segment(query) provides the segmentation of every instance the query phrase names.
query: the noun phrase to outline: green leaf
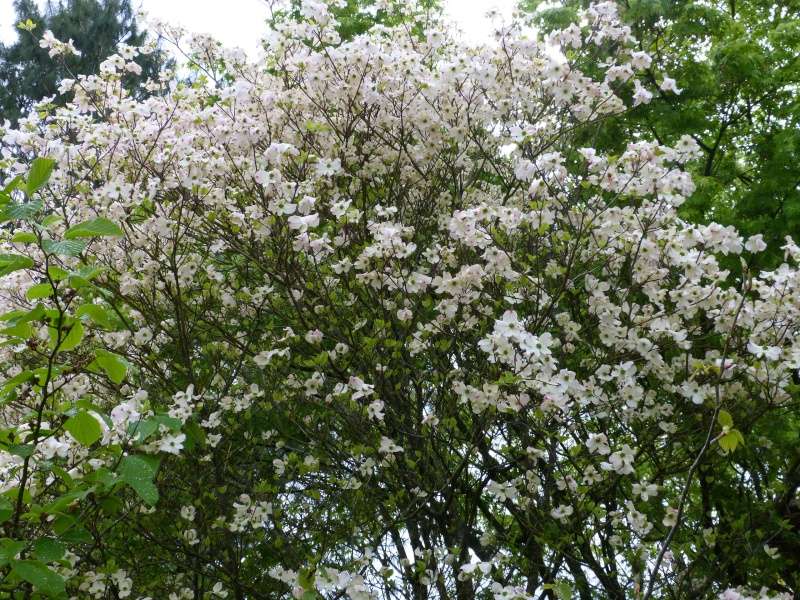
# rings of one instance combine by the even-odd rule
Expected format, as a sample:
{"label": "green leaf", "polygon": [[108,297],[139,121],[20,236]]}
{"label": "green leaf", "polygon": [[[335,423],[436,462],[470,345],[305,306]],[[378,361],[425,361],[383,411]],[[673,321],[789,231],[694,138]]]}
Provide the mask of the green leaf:
{"label": "green leaf", "polygon": [[98,421],[93,416],[86,412],[79,412],[64,423],[64,428],[80,443],[84,446],[90,446],[102,437],[102,429]]}
{"label": "green leaf", "polygon": [[34,216],[36,213],[42,209],[43,203],[39,201],[35,201],[21,204],[10,204],[4,207],[0,211],[0,222],[24,220],[27,220]]}
{"label": "green leaf", "polygon": [[[59,352],[71,350],[78,346],[82,339],[84,334],[84,328],[80,321],[76,320],[71,327],[68,333],[61,340],[58,350]],[[50,335],[54,335],[52,331]]]}
{"label": "green leaf", "polygon": [[52,254],[68,256],[78,256],[86,247],[86,243],[76,240],[68,240],[56,241],[49,239],[44,239],[42,242],[42,249],[46,252]]}
{"label": "green leaf", "polygon": [[4,194],[9,195],[14,191],[19,190],[24,191],[25,187],[24,186],[23,179],[21,175],[16,175],[3,189]]}
{"label": "green leaf", "polygon": [[181,431],[182,422],[178,419],[170,416],[166,414],[157,414],[154,418],[159,424],[168,427],[171,431],[176,432]]}
{"label": "green leaf", "polygon": [[60,281],[67,278],[69,276],[69,272],[56,266],[50,265],[47,270],[49,277],[55,281]]}
{"label": "green leaf", "polygon": [[[85,498],[88,494],[92,492],[93,488],[81,489],[71,491],[64,494],[59,497],[50,504],[45,507],[45,512],[50,513],[58,513],[64,511],[74,503],[76,503]],[[56,528],[55,530],[58,535],[63,536],[63,531],[61,531]]]}
{"label": "green leaf", "polygon": [[49,297],[53,295],[54,291],[53,286],[49,283],[42,283],[30,287],[26,292],[26,297],[28,300],[32,300]]}
{"label": "green leaf", "polygon": [[155,474],[155,468],[142,458],[138,456],[126,456],[122,460],[118,469],[118,473],[123,481],[131,487],[144,502],[151,506],[155,505],[159,498],[158,490],[153,481]]}
{"label": "green leaf", "polygon": [[91,280],[95,278],[104,271],[104,269],[92,266],[86,266],[69,273],[69,285],[75,289],[79,289],[90,285]]}
{"label": "green leaf", "polygon": [[4,538],[0,540],[0,566],[7,564],[19,553],[25,548],[26,542]]}
{"label": "green leaf", "polygon": [[103,306],[95,304],[84,304],[77,309],[75,315],[77,317],[87,316],[96,323],[108,329],[114,329],[114,324],[110,312]]}
{"label": "green leaf", "polygon": [[13,444],[8,448],[8,452],[13,455],[19,456],[23,458],[27,458],[33,454],[35,447],[31,444]]}
{"label": "green leaf", "polygon": [[733,421],[732,416],[728,412],[724,410],[720,410],[717,419],[720,426],[729,428],[733,426]]}
{"label": "green leaf", "polygon": [[64,236],[66,239],[101,237],[105,236],[118,237],[123,235],[123,232],[119,226],[113,222],[104,218],[100,217],[95,219],[81,223],[70,228],[65,232]]}
{"label": "green leaf", "polygon": [[53,225],[64,220],[60,215],[54,214],[50,214],[42,220],[41,225],[45,228],[49,228]]}
{"label": "green leaf", "polygon": [[143,442],[153,434],[158,428],[159,424],[157,420],[150,418],[152,419],[144,419],[137,422],[129,424],[128,430],[128,434],[132,436],[135,434],[138,442]]}
{"label": "green leaf", "polygon": [[86,265],[81,267],[70,273],[70,277],[79,277],[88,281],[95,279],[95,278],[106,270],[104,267],[93,265]]}
{"label": "green leaf", "polygon": [[35,158],[29,171],[26,183],[26,190],[29,196],[31,196],[47,183],[55,166],[55,161],[48,158]]}
{"label": "green leaf", "polygon": [[33,545],[33,556],[45,563],[57,561],[63,557],[66,549],[63,545],[55,540],[47,538],[42,538],[35,541]]}
{"label": "green leaf", "polygon": [[0,523],[2,523],[9,519],[13,515],[14,511],[14,506],[5,496],[0,496]]}
{"label": "green leaf", "polygon": [[34,261],[28,257],[15,254],[8,254],[2,253],[0,256],[0,277],[7,275],[18,270],[30,268],[34,266]]}
{"label": "green leaf", "polygon": [[93,536],[84,526],[77,522],[76,524],[66,531],[65,533],[61,534],[61,539],[70,544],[87,544],[93,542]]}
{"label": "green leaf", "polygon": [[572,596],[572,588],[570,583],[565,581],[561,581],[559,582],[546,584],[542,585],[544,590],[550,590],[554,591],[556,596],[561,600],[571,600]]}
{"label": "green leaf", "polygon": [[124,380],[127,370],[127,366],[121,357],[115,354],[101,349],[95,350],[96,361],[99,367],[103,369],[108,376],[114,383],[119,384]]}
{"label": "green leaf", "polygon": [[41,592],[48,596],[54,597],[65,594],[65,585],[62,577],[50,569],[44,564],[38,561],[32,560],[22,560],[13,562],[13,571],[17,576],[33,585]]}
{"label": "green leaf", "polygon": [[33,243],[37,241],[37,237],[34,233],[30,232],[21,231],[16,233],[12,236],[11,241],[15,243]]}
{"label": "green leaf", "polygon": [[719,439],[719,445],[725,454],[735,451],[739,444],[744,445],[744,439],[740,431],[736,429],[732,429]]}
{"label": "green leaf", "polygon": [[4,315],[0,316],[0,321],[7,321],[9,326],[1,331],[3,335],[25,338],[30,337],[32,330],[28,323],[42,318],[45,314],[45,308],[40,303],[35,308],[30,311],[12,311]]}
{"label": "green leaf", "polygon": [[33,372],[27,370],[20,373],[12,378],[5,381],[0,391],[0,395],[6,395],[17,387],[21,384],[26,382],[30,380],[33,376]]}
{"label": "green leaf", "polygon": [[30,325],[26,323],[17,323],[17,324],[7,328],[0,330],[0,334],[11,337],[16,337],[24,339],[28,339],[32,334],[32,329]]}

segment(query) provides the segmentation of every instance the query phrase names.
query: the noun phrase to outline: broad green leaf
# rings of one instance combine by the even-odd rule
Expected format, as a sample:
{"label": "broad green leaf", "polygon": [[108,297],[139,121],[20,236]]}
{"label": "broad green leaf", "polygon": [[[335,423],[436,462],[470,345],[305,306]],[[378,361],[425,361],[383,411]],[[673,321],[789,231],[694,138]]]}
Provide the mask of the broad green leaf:
{"label": "broad green leaf", "polygon": [[70,286],[75,289],[79,289],[90,285],[91,280],[96,277],[104,271],[104,269],[92,266],[86,266],[70,273],[68,281]]}
{"label": "broad green leaf", "polygon": [[558,582],[546,584],[542,585],[544,590],[551,590],[555,592],[555,594],[559,600],[570,600],[572,597],[572,588],[569,582],[563,581]]}
{"label": "broad green leaf", "polygon": [[33,373],[30,371],[23,371],[11,379],[7,380],[3,383],[2,389],[0,389],[0,394],[4,395],[8,393],[19,385],[28,381],[33,377]]}
{"label": "broad green leaf", "polygon": [[732,416],[728,412],[724,410],[720,410],[718,416],[718,422],[720,426],[729,428],[733,426],[733,421]]}
{"label": "broad green leaf", "polygon": [[96,323],[108,329],[113,329],[114,325],[110,312],[103,306],[95,304],[83,304],[75,312],[76,317],[87,316]]}
{"label": "broad green leaf", "polygon": [[31,326],[27,323],[18,323],[10,327],[0,330],[0,334],[11,337],[16,337],[24,339],[30,338],[32,334],[32,330]]}
{"label": "broad green leaf", "polygon": [[54,214],[50,214],[42,220],[41,224],[44,228],[48,228],[51,226],[64,220],[60,215]]}
{"label": "broad green leaf", "polygon": [[48,158],[35,158],[32,164],[27,177],[26,186],[26,191],[30,197],[38,190],[46,184],[50,177],[55,165],[55,161]]}
{"label": "broad green leaf", "polygon": [[7,321],[9,326],[2,330],[3,335],[25,338],[29,338],[32,333],[32,329],[28,324],[29,322],[41,319],[45,314],[46,310],[40,303],[35,308],[29,311],[12,311],[4,315],[0,316],[0,321]]}
{"label": "broad green leaf", "polygon": [[77,523],[60,536],[62,540],[70,544],[85,544],[90,543],[94,540],[92,535],[82,524]]}
{"label": "broad green leaf", "polygon": [[81,267],[70,273],[70,277],[79,277],[88,281],[91,281],[106,270],[104,267],[92,265],[86,265]]}
{"label": "broad green leaf", "polygon": [[40,367],[34,370],[33,373],[37,380],[37,385],[44,386],[49,374],[51,378],[58,377],[65,369],[69,369],[69,367],[65,365],[52,365],[51,367],[47,366]]}
{"label": "broad green leaf", "polygon": [[156,422],[167,427],[174,432],[180,431],[182,423],[179,419],[172,417],[166,414],[159,414],[153,417]]}
{"label": "broad green leaf", "polygon": [[15,243],[34,243],[38,240],[34,233],[21,231],[16,233],[12,236],[11,241]]}
{"label": "broad green leaf", "polygon": [[85,446],[91,445],[102,437],[102,429],[98,421],[93,416],[86,412],[79,412],[64,423],[64,429],[68,431],[78,442]]}
{"label": "broad green leaf", "polygon": [[61,467],[57,465],[52,465],[51,470],[53,474],[59,477],[63,482],[67,484],[68,488],[71,488],[74,480],[66,470]]}
{"label": "broad green leaf", "polygon": [[42,202],[37,201],[20,204],[9,204],[0,209],[0,222],[24,220],[28,220],[41,210],[43,206]]}
{"label": "broad green leaf", "polygon": [[28,300],[32,300],[49,297],[53,295],[54,291],[53,286],[49,283],[42,283],[30,287],[26,292],[26,297]]}
{"label": "broad green leaf", "polygon": [[158,429],[159,423],[153,418],[141,420],[135,423],[131,423],[128,428],[129,435],[137,435],[137,442],[143,442],[153,434]]}
{"label": "broad green leaf", "polygon": [[69,228],[64,235],[66,239],[101,237],[105,236],[118,237],[123,235],[123,232],[119,226],[113,222],[104,218],[100,217],[92,220],[87,221]]}
{"label": "broad green leaf", "polygon": [[0,496],[0,523],[2,523],[9,519],[14,513],[14,505],[5,496]]}
{"label": "broad green leaf", "polygon": [[[75,490],[65,493],[50,504],[45,507],[45,512],[50,513],[58,513],[64,511],[73,504],[85,498],[88,494],[92,492],[94,488],[90,488],[88,489],[83,489]],[[55,529],[56,533],[61,536],[63,531]]]}
{"label": "broad green leaf", "polygon": [[105,514],[111,516],[121,513],[124,509],[124,504],[120,498],[113,496],[107,496],[99,500],[100,506]]}
{"label": "broad green leaf", "polygon": [[0,565],[4,565],[11,561],[19,553],[25,548],[26,542],[5,538],[0,540]]}
{"label": "broad green leaf", "polygon": [[10,324],[18,323],[23,321],[23,317],[27,314],[27,311],[21,310],[14,310],[7,312],[0,315],[0,321],[7,322]]}
{"label": "broad green leaf", "polygon": [[555,587],[554,590],[559,598],[561,600],[570,600],[573,596],[572,592],[572,588],[569,582],[558,582]]}
{"label": "broad green leaf", "polygon": [[[66,335],[62,337],[61,342],[58,347],[59,352],[71,350],[78,346],[82,339],[84,334],[84,327],[78,319],[72,325]],[[51,328],[51,336],[53,344],[54,344],[57,338],[55,328]]]}
{"label": "broad green leaf", "polygon": [[744,439],[740,431],[736,429],[732,429],[719,439],[719,444],[724,453],[728,454],[729,453],[735,451],[739,444],[744,445]]}
{"label": "broad green leaf", "polygon": [[52,597],[63,595],[65,592],[65,586],[63,578],[39,561],[31,560],[22,560],[13,562],[13,572],[22,579],[30,583],[45,595]]}
{"label": "broad green leaf", "polygon": [[95,350],[96,361],[99,367],[103,369],[110,379],[115,383],[119,384],[124,380],[127,370],[127,366],[121,357],[115,354],[101,349]]}
{"label": "broad green leaf", "polygon": [[126,456],[121,461],[118,469],[118,473],[122,481],[129,485],[145,503],[151,506],[155,505],[159,498],[158,490],[153,481],[155,474],[155,469],[145,460],[138,456]]}
{"label": "broad green leaf", "polygon": [[0,277],[4,276],[21,269],[27,269],[34,266],[34,261],[28,257],[15,254],[8,254],[2,253],[0,256]]}
{"label": "broad green leaf", "polygon": [[50,265],[47,270],[49,277],[55,281],[60,281],[67,278],[69,276],[69,272],[56,266]]}
{"label": "broad green leaf", "polygon": [[35,541],[33,545],[33,556],[39,560],[46,563],[60,560],[65,554],[65,547],[60,543],[55,540],[47,538],[42,538]]}
{"label": "broad green leaf", "polygon": [[21,175],[17,175],[3,188],[3,192],[8,195],[17,190],[25,191],[24,181]]}
{"label": "broad green leaf", "polygon": [[26,458],[32,455],[34,451],[34,446],[31,444],[14,444],[8,447],[8,451],[10,454]]}
{"label": "broad green leaf", "polygon": [[52,254],[68,256],[78,256],[86,247],[86,243],[76,240],[68,240],[56,241],[49,239],[44,239],[42,242],[42,249],[46,252]]}
{"label": "broad green leaf", "polygon": [[104,467],[102,467],[89,474],[88,473],[84,480],[102,484],[104,487],[110,487],[117,483],[118,479],[116,474],[110,470]]}

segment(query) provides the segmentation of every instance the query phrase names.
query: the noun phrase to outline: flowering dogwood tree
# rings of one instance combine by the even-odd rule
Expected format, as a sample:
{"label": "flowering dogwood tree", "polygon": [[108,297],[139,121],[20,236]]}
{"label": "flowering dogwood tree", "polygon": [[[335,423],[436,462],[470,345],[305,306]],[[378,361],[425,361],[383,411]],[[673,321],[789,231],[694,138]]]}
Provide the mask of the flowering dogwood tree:
{"label": "flowering dogwood tree", "polygon": [[[265,58],[255,65],[201,37],[195,40],[198,79],[137,102],[119,84],[138,49],[122,46],[97,74],[64,81],[67,107],[32,115],[4,131],[2,165],[11,174],[1,195],[3,300],[0,459],[0,590],[9,598],[382,598],[446,599],[790,597],[797,592],[798,533],[797,370],[800,365],[800,247],[786,240],[786,264],[772,272],[751,272],[747,264],[766,247],[758,235],[744,240],[732,227],[689,225],[675,215],[694,187],[681,165],[698,151],[688,136],[674,148],[634,139],[618,157],[572,145],[570,132],[658,94],[676,93],[667,73],[654,85],[636,75],[650,65],[609,2],[593,5],[578,22],[539,41],[519,23],[503,28],[492,46],[470,49],[431,29],[422,39],[403,28],[379,28],[341,44],[326,5],[306,1],[302,21],[282,24],[268,39]],[[604,78],[592,81],[573,66],[591,57],[604,66]],[[743,276],[736,278],[720,266],[721,257],[740,257]],[[69,45],[49,40],[56,56]]]}

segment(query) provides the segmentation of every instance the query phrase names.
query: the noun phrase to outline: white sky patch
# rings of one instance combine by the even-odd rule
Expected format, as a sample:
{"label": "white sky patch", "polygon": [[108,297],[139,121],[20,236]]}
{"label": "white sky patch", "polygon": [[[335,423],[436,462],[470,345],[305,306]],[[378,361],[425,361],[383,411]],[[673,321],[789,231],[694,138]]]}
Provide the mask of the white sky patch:
{"label": "white sky patch", "polygon": [[[471,43],[485,42],[492,39],[495,28],[502,23],[508,23],[517,4],[517,0],[443,0],[445,19],[453,24],[462,32],[464,41]],[[497,12],[497,16],[491,19],[486,15],[491,11]]]}
{"label": "white sky patch", "polygon": [[13,42],[16,37],[14,29],[15,12],[13,6],[12,0],[0,0],[0,42],[6,44],[10,42]]}
{"label": "white sky patch", "polygon": [[266,23],[269,13],[267,5],[263,0],[226,0],[222,1],[212,0],[142,0],[142,7],[148,15],[171,24],[179,25],[191,33],[209,34],[228,47],[244,49],[250,57],[256,57],[260,49],[259,41],[267,29]]}
{"label": "white sky patch", "polygon": [[[266,29],[267,5],[266,0],[168,0],[133,0],[133,7],[142,9],[152,17],[183,27],[189,32],[210,34],[226,46],[243,48],[251,57],[256,57],[260,48],[259,41]],[[496,23],[486,17],[488,11],[496,8],[503,21],[509,21],[517,0],[443,0],[445,17],[462,31],[465,41],[476,43],[490,40]],[[0,42],[11,43],[16,39],[15,16],[12,0],[0,0]],[[44,0],[39,0],[40,5],[44,5]]]}

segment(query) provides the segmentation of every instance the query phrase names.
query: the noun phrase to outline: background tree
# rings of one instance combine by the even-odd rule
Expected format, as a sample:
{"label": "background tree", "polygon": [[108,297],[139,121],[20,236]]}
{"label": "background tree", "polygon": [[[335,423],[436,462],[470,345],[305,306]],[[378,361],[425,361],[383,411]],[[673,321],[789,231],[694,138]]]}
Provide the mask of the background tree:
{"label": "background tree", "polygon": [[[63,0],[56,2],[48,1],[43,11],[40,11],[35,0],[14,0],[17,24],[30,21],[31,30],[19,30],[19,38],[14,44],[0,46],[0,117],[15,122],[31,108],[34,103],[45,97],[56,95],[55,103],[63,102],[57,95],[60,81],[77,73],[96,73],[104,59],[116,52],[118,43],[123,42],[132,46],[142,45],[146,35],[139,30],[130,0]],[[130,72],[125,78],[125,86],[132,90],[139,89],[139,84],[158,73],[163,57],[159,52],[139,56],[137,63],[141,68],[141,73]],[[40,47],[39,40],[47,29],[57,38],[65,41],[72,39],[81,56],[71,54],[62,61],[53,61],[48,55],[48,50]]]}
{"label": "background tree", "polygon": [[[762,233],[771,247],[759,260],[761,264],[777,265],[782,259],[781,242],[787,234],[797,237],[800,228],[800,98],[796,92],[800,77],[800,2],[793,0],[713,0],[707,3],[688,0],[627,0],[620,4],[622,20],[630,26],[639,46],[654,58],[648,74],[653,84],[661,84],[665,75],[675,79],[681,94],[664,93],[599,127],[584,128],[578,138],[588,145],[613,152],[621,151],[625,139],[655,138],[669,145],[687,132],[701,146],[702,156],[688,167],[698,188],[681,210],[681,215],[693,221],[732,224],[747,234]],[[563,0],[555,4],[531,0],[522,0],[521,7],[534,12],[539,25],[548,31],[571,21],[578,10],[589,4],[583,0]],[[597,73],[598,65],[581,64],[586,71]]]}

